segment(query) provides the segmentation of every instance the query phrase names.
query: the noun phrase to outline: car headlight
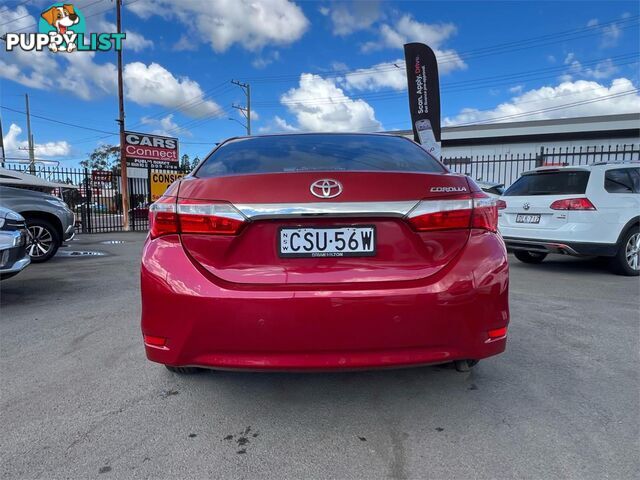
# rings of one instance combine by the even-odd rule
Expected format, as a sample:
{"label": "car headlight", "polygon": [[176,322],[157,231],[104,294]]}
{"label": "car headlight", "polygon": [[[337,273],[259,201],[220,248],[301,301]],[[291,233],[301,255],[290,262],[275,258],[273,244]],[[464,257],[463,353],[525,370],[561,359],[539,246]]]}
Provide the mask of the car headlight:
{"label": "car headlight", "polygon": [[5,223],[5,218],[3,217],[1,218],[0,219],[0,229],[3,228],[3,227]]}

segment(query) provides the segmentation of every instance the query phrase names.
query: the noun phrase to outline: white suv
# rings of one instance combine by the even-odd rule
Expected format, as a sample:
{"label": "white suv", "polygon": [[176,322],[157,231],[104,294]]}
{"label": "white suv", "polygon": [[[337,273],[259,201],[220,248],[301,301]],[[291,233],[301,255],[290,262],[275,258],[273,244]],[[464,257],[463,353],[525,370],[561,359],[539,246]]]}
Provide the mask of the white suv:
{"label": "white suv", "polygon": [[637,277],[640,272],[640,167],[638,162],[630,163],[602,163],[585,166],[559,167],[541,167],[525,173],[507,189],[498,202],[499,214],[499,229],[507,245],[518,259],[526,263],[539,263],[550,253],[611,257],[611,264],[616,273]]}

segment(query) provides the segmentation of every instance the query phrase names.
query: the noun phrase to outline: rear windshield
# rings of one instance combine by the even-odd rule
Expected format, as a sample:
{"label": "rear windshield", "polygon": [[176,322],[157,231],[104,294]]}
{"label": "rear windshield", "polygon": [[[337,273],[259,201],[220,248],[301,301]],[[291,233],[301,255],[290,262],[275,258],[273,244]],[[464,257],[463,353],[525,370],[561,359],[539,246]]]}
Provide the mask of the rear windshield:
{"label": "rear windshield", "polygon": [[556,195],[575,194],[585,194],[590,172],[584,171],[564,171],[562,172],[547,172],[524,175],[508,188],[503,195],[508,196]]}
{"label": "rear windshield", "polygon": [[445,172],[443,166],[419,146],[406,139],[392,136],[345,134],[309,134],[305,135],[289,135],[245,138],[229,141],[214,151],[204,162],[196,173],[196,177],[207,177],[242,174],[274,173],[316,171],[390,171],[413,172]]}

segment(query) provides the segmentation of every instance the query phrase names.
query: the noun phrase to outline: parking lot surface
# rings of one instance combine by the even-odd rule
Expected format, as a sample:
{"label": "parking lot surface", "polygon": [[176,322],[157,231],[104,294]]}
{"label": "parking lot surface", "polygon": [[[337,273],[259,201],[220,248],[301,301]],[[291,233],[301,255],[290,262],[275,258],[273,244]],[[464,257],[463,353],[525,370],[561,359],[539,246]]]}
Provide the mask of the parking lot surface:
{"label": "parking lot surface", "polygon": [[[540,265],[524,265],[511,258],[511,320],[507,353],[481,362],[468,374],[443,366],[367,372],[305,374],[210,372],[184,378],[146,360],[141,339],[138,267],[143,234],[84,235],[60,249],[60,255],[47,264],[35,265],[1,285],[0,340],[2,478],[470,478],[639,478],[640,360],[639,280],[611,275],[599,261],[552,257]],[[103,251],[104,256],[68,255],[72,251]],[[105,244],[112,239],[126,243]]]}

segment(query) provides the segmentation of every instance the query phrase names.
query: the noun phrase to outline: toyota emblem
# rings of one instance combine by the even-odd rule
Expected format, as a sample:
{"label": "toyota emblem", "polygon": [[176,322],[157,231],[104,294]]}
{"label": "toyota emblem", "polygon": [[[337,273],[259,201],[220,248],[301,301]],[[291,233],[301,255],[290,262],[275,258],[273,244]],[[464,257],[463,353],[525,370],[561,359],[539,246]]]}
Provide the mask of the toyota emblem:
{"label": "toyota emblem", "polygon": [[530,204],[527,202],[526,201],[523,205],[523,209],[525,210],[529,210],[530,208]]}
{"label": "toyota emblem", "polygon": [[311,183],[310,190],[313,195],[319,198],[327,199],[336,197],[341,194],[343,189],[341,183],[336,180],[330,179],[321,179]]}

